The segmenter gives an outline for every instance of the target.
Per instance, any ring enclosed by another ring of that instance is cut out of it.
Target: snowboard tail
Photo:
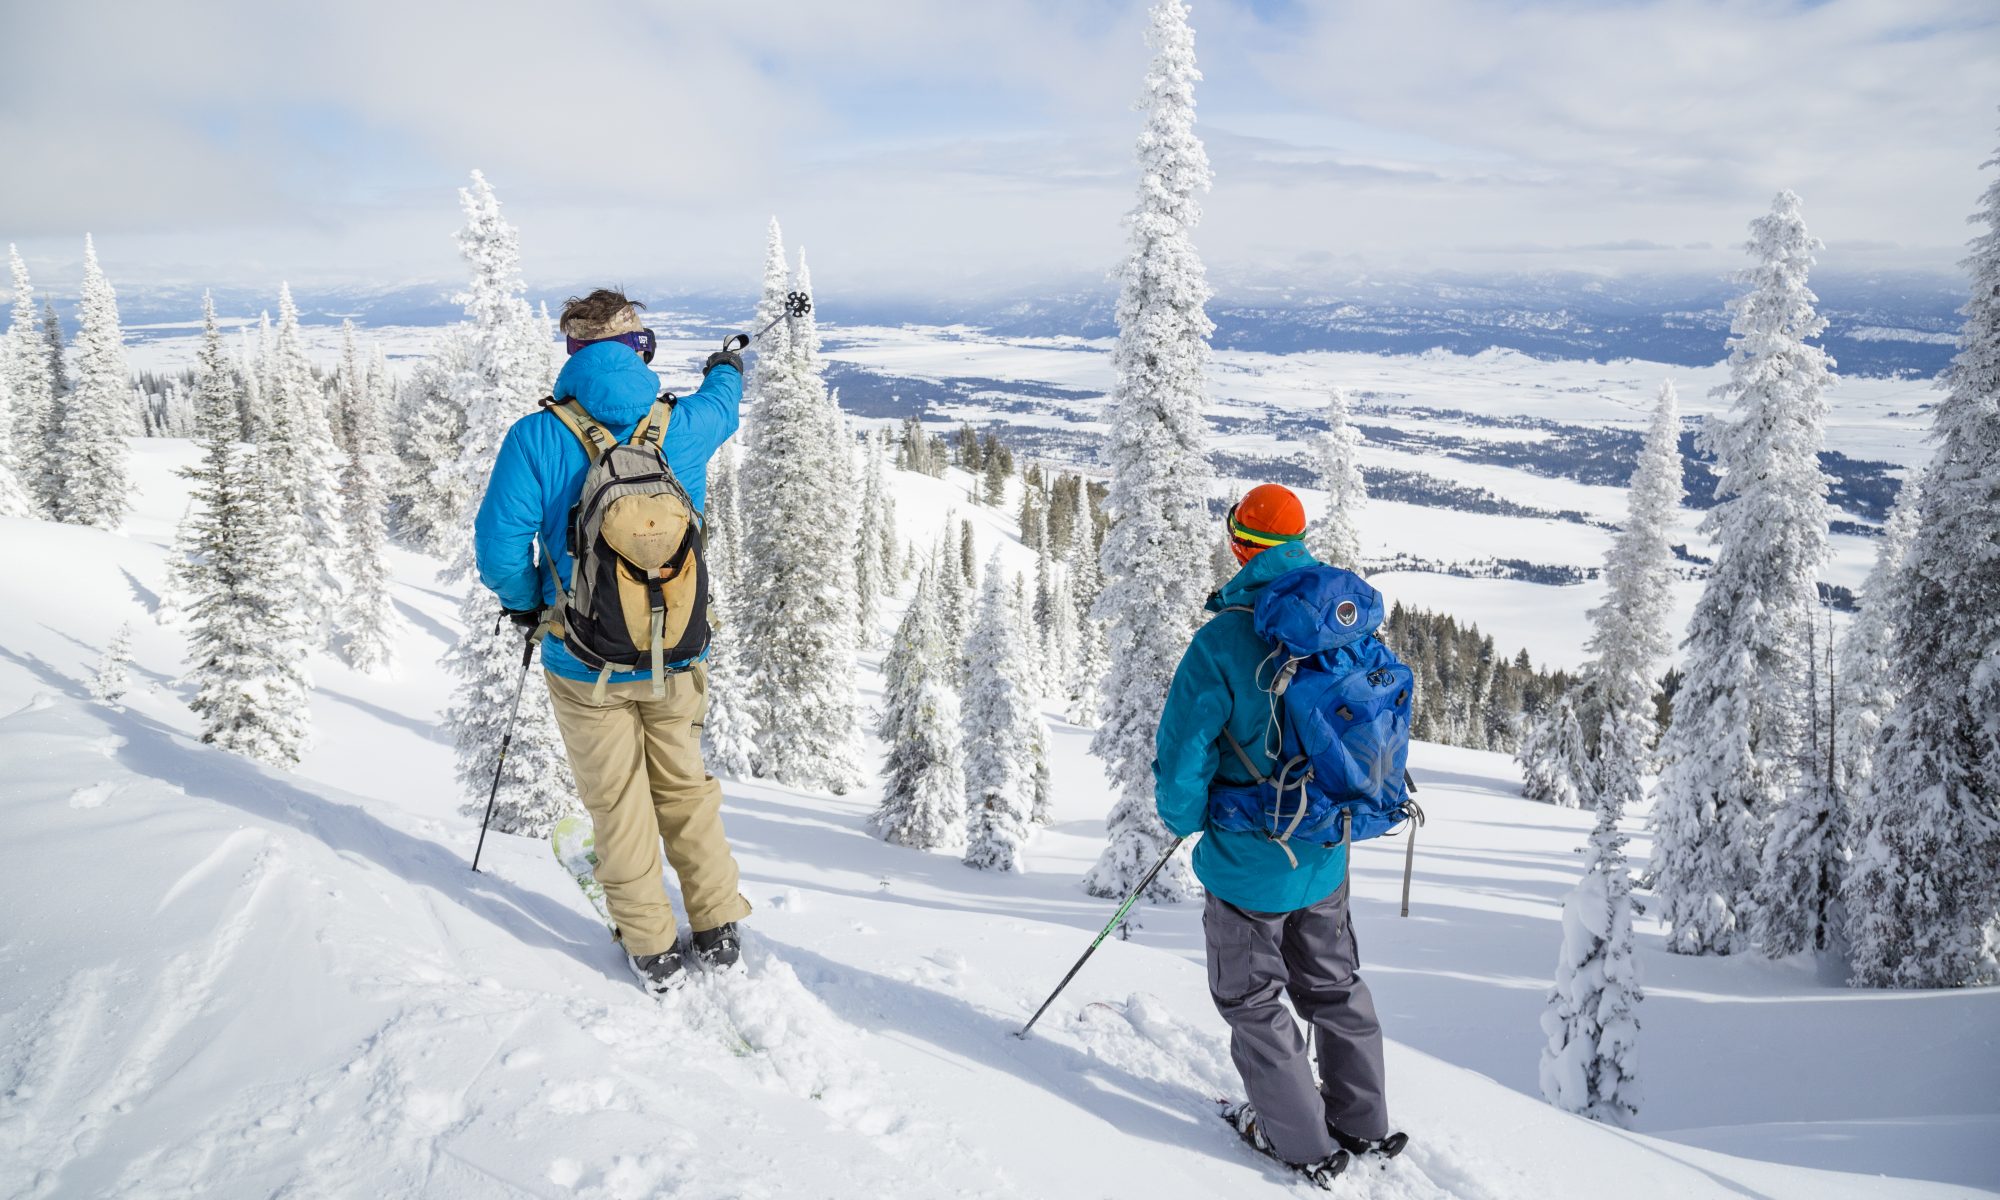
[[[559,819],[551,834],[551,845],[556,859],[573,878],[594,910],[615,938],[619,930],[609,913],[602,885],[593,877],[598,861],[594,845],[594,827],[588,815],[572,814]]]

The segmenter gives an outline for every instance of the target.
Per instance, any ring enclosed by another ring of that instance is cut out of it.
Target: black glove
[[[526,629],[531,629],[541,624],[542,614],[542,609],[515,610],[511,609],[504,609],[505,616],[517,626]]]
[[[704,379],[716,366],[726,364],[736,369],[740,376],[744,370],[744,364],[740,355],[733,351],[724,350],[712,353],[705,362],[703,369]]]

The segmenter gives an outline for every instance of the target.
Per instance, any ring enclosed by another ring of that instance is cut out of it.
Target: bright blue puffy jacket
[[[1222,588],[1208,606],[1214,615],[1196,632],[1174,676],[1159,725],[1154,766],[1156,808],[1164,824],[1176,835],[1189,836],[1206,829],[1192,854],[1194,870],[1206,889],[1237,907],[1256,912],[1287,912],[1313,905],[1329,896],[1346,879],[1346,848],[1301,841],[1290,846],[1299,861],[1295,870],[1284,849],[1260,833],[1219,830],[1207,825],[1211,787],[1219,776],[1239,779],[1246,772],[1220,740],[1226,726],[1267,775],[1275,764],[1263,751],[1271,717],[1271,696],[1257,683],[1258,666],[1271,654],[1272,646],[1254,630],[1251,613],[1222,609],[1254,605],[1267,586],[1290,572],[1319,565],[1301,544],[1289,543],[1259,552]]]
[[[568,588],[573,564],[566,547],[566,522],[590,463],[578,438],[552,413],[538,410],[516,421],[505,436],[476,519],[474,549],[479,579],[508,609],[523,610],[555,603],[554,589],[536,557],[537,540]],[[626,439],[659,396],[659,379],[640,356],[621,343],[601,342],[585,346],[569,358],[553,388],[555,399],[574,399],[615,436]],[[736,369],[726,364],[711,369],[699,390],[677,401],[662,447],[668,465],[685,488],[698,512],[705,506],[706,466],[716,451],[739,428],[742,381]],[[543,639],[542,662],[551,673],[574,680],[593,681],[597,678],[552,635]],[[613,673],[612,682],[651,679],[650,670]]]

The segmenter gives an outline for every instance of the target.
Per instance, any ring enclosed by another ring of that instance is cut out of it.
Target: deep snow
[[[0,584],[12,621],[0,645],[0,803],[13,851],[0,898],[0,1194],[34,1196],[324,1195],[1209,1197],[1283,1194],[1289,1184],[1239,1147],[1208,1105],[1237,1086],[1204,984],[1197,907],[1144,910],[1131,940],[1109,942],[1027,1043],[1009,1037],[1110,913],[1075,884],[1100,847],[1108,796],[1081,730],[1055,724],[1056,824],[1036,834],[1026,876],[990,876],[868,836],[872,791],[836,799],[729,781],[726,817],[756,912],[748,978],[705,980],[661,1007],[641,997],[584,901],[541,842],[495,834],[484,874],[466,870],[473,839],[434,718],[450,688],[435,661],[455,633],[455,602],[423,557],[397,552],[400,668],[383,680],[315,659],[317,746],[295,774],[276,773],[196,744],[178,684],[180,632],[154,623],[187,444],[138,441],[139,513],[121,535],[17,521],[0,524],[14,569]],[[1425,746],[1414,756],[1426,812],[1412,917],[1397,918],[1401,841],[1361,846],[1353,885],[1364,963],[1388,1032],[1392,1105],[1417,1141],[1393,1171],[1344,1183],[1358,1197],[1940,1196],[2000,1185],[2000,992],[1852,993],[1803,963],[1673,958],[1642,918],[1644,1109],[1632,1134],[1557,1113],[1534,1094],[1539,1015],[1588,818],[1516,799],[1512,764],[1496,755]],[[983,547],[1008,540],[1012,514],[966,506],[963,483],[894,475],[905,536],[928,536],[952,506],[975,519]],[[90,703],[86,684],[103,645],[125,619],[135,620],[133,690],[122,710]],[[863,699],[877,696],[870,652]],[[1648,848],[1635,818],[1635,867]]]

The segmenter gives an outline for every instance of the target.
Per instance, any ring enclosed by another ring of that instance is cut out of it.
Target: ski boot
[[[730,922],[711,930],[698,931],[693,934],[694,953],[703,967],[713,972],[741,971],[741,938],[735,922]]]
[[[1337,1128],[1329,1120],[1328,1131],[1336,1143],[1351,1157],[1357,1160],[1368,1160],[1380,1164],[1401,1154],[1408,1144],[1409,1138],[1407,1132],[1393,1131],[1379,1139],[1358,1138],[1346,1134]]]
[[[676,945],[656,955],[628,955],[628,965],[647,993],[655,997],[663,996],[684,986],[688,979],[686,957]]]
[[[1259,1125],[1254,1108],[1246,1102],[1241,1104],[1228,1104],[1221,1109],[1221,1116],[1235,1129],[1242,1140],[1255,1151],[1291,1169],[1322,1190],[1332,1190],[1336,1179],[1346,1170],[1350,1155],[1343,1149],[1337,1149],[1330,1155],[1314,1163],[1294,1163],[1280,1157]]]

